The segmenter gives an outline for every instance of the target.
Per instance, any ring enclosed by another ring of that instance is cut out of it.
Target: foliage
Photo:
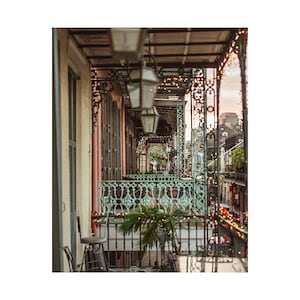
[[[158,164],[165,164],[167,161],[167,156],[164,149],[163,145],[159,144],[160,145],[152,145],[149,150],[151,158],[155,160]]]
[[[243,147],[239,147],[234,150],[233,149],[232,156],[232,163],[235,169],[236,171],[244,166],[244,149]]]
[[[176,234],[176,227],[178,223],[178,217],[184,216],[184,212],[178,209],[176,209],[167,213],[162,210],[158,207],[148,207],[144,206],[140,209],[133,210],[127,214],[124,218],[124,222],[119,226],[119,231],[127,235],[132,233],[141,230],[142,234],[142,238],[141,243],[143,252],[155,246],[158,241],[163,257],[166,243],[170,243],[175,251],[177,250],[177,244],[178,240]]]

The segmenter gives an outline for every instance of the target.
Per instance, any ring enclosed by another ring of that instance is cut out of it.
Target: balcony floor
[[[205,264],[201,266],[202,258],[200,257],[188,255],[182,256],[177,256],[177,264],[178,272],[185,273],[194,273],[201,272],[201,267],[204,273],[208,273],[215,272],[215,258],[209,257],[204,258],[205,260]],[[239,258],[231,257],[218,257],[217,272],[222,273],[232,273],[237,272],[242,273],[247,272],[242,262]],[[109,271],[116,272],[160,272],[150,267],[143,267],[141,268],[137,266],[132,266],[128,268],[114,268]]]
[[[247,272],[240,259],[231,257],[219,257],[217,265],[217,272]],[[179,272],[201,272],[201,265],[202,257],[190,256],[179,256],[178,259]],[[205,258],[205,263],[203,267],[204,272],[214,272],[215,268],[215,258],[209,257]]]

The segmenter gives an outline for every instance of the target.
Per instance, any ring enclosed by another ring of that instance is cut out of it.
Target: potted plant
[[[240,173],[243,169],[245,159],[244,158],[244,148],[242,147],[237,147],[232,153],[232,162],[234,169],[236,172],[240,171]]]
[[[158,243],[161,253],[162,262],[161,269],[163,271],[170,271],[169,261],[165,249],[168,243],[171,245],[173,251],[177,254],[178,252],[178,239],[176,233],[176,227],[179,221],[179,218],[184,216],[184,212],[178,209],[174,209],[166,212],[157,206],[151,207],[142,206],[141,209],[135,209],[130,212],[124,217],[124,222],[119,226],[119,231],[126,235],[136,232],[141,230],[142,236],[141,242],[143,255],[147,249],[151,249]]]

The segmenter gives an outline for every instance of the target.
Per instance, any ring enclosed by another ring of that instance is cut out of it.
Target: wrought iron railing
[[[245,178],[245,173],[239,172],[225,172],[224,174],[227,179],[232,179],[244,182],[246,177]]]
[[[108,218],[108,223],[106,220],[107,217],[104,213],[95,217],[98,221],[100,236],[107,235],[107,240],[104,245],[104,249],[107,256],[110,267],[122,268],[127,269],[133,266],[145,267],[154,266],[156,261],[160,267],[161,265],[161,252],[158,244],[144,253],[143,254],[141,242],[142,233],[140,231],[125,236],[119,229],[120,226],[124,219],[125,214],[110,214]],[[178,255],[201,255],[200,249],[204,249],[205,245],[207,245],[207,236],[212,236],[212,229],[204,225],[205,219],[202,215],[197,215],[191,216],[188,215],[180,217],[176,230]],[[173,253],[174,249],[172,247],[171,243],[167,243],[165,249],[166,252]]]
[[[184,179],[177,176],[163,176],[163,174],[157,174],[154,176],[149,176],[129,175],[128,180],[111,180],[101,181],[99,184],[99,212],[105,212],[109,211],[114,214],[128,212],[133,209],[140,208],[143,206],[155,206],[157,205],[165,211],[170,211],[171,209],[178,208],[189,213],[204,213],[205,209],[205,189],[200,180],[192,179],[193,178]]]
[[[145,181],[143,180],[158,181],[167,181],[178,180],[180,179],[180,175],[176,174],[165,174],[161,173],[153,174],[148,173],[150,174],[128,174],[124,176],[124,179],[131,180],[138,180]]]
[[[247,226],[241,224],[233,221],[232,219],[225,217],[219,214],[218,216],[219,218],[219,223],[222,227],[226,228],[236,235],[239,238],[243,240],[247,241],[248,237],[248,231]]]
[[[109,214],[109,221],[107,224],[107,241],[105,245],[105,250],[109,260],[110,266],[120,268],[128,268],[132,266],[153,266],[154,262],[161,260],[159,245],[149,250],[142,257],[142,246],[141,244],[142,232],[133,233],[129,235],[125,235],[119,231],[119,226],[123,223],[125,215],[134,209],[142,209],[143,206],[158,206],[167,213],[178,208],[185,212],[185,217],[181,217],[178,223],[176,230],[178,238],[180,253],[188,255],[209,255],[210,250],[213,254],[216,250],[213,246],[209,244],[209,238],[213,233],[213,228],[210,224],[210,220],[207,214],[205,192],[205,186],[202,181],[190,178],[181,178],[177,175],[173,174],[167,176],[163,174],[132,174],[125,177],[124,180],[107,180],[99,183],[99,224],[103,223],[100,230],[100,235],[105,223],[102,219]],[[231,250],[229,245],[218,245],[218,255],[229,255]],[[165,250],[173,251],[173,245],[167,245]]]

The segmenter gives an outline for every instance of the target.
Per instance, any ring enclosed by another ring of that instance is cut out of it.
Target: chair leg
[[[103,244],[99,244],[95,245],[90,245],[85,247],[85,251],[84,252],[82,265],[85,264],[85,271],[88,272],[98,271],[99,272],[108,272],[108,263],[105,255],[104,250]]]
[[[103,271],[108,272],[108,262],[105,255],[103,244],[101,244],[99,248],[99,250],[100,258],[103,269]]]
[[[69,269],[70,272],[75,272],[77,271],[76,267],[76,263],[75,262],[71,251],[69,247],[67,246],[65,246],[64,249],[64,251],[66,255],[68,261]]]
[[[83,270],[83,266],[85,262],[85,260],[87,248],[89,246],[85,245],[83,254],[80,268],[81,273]]]

